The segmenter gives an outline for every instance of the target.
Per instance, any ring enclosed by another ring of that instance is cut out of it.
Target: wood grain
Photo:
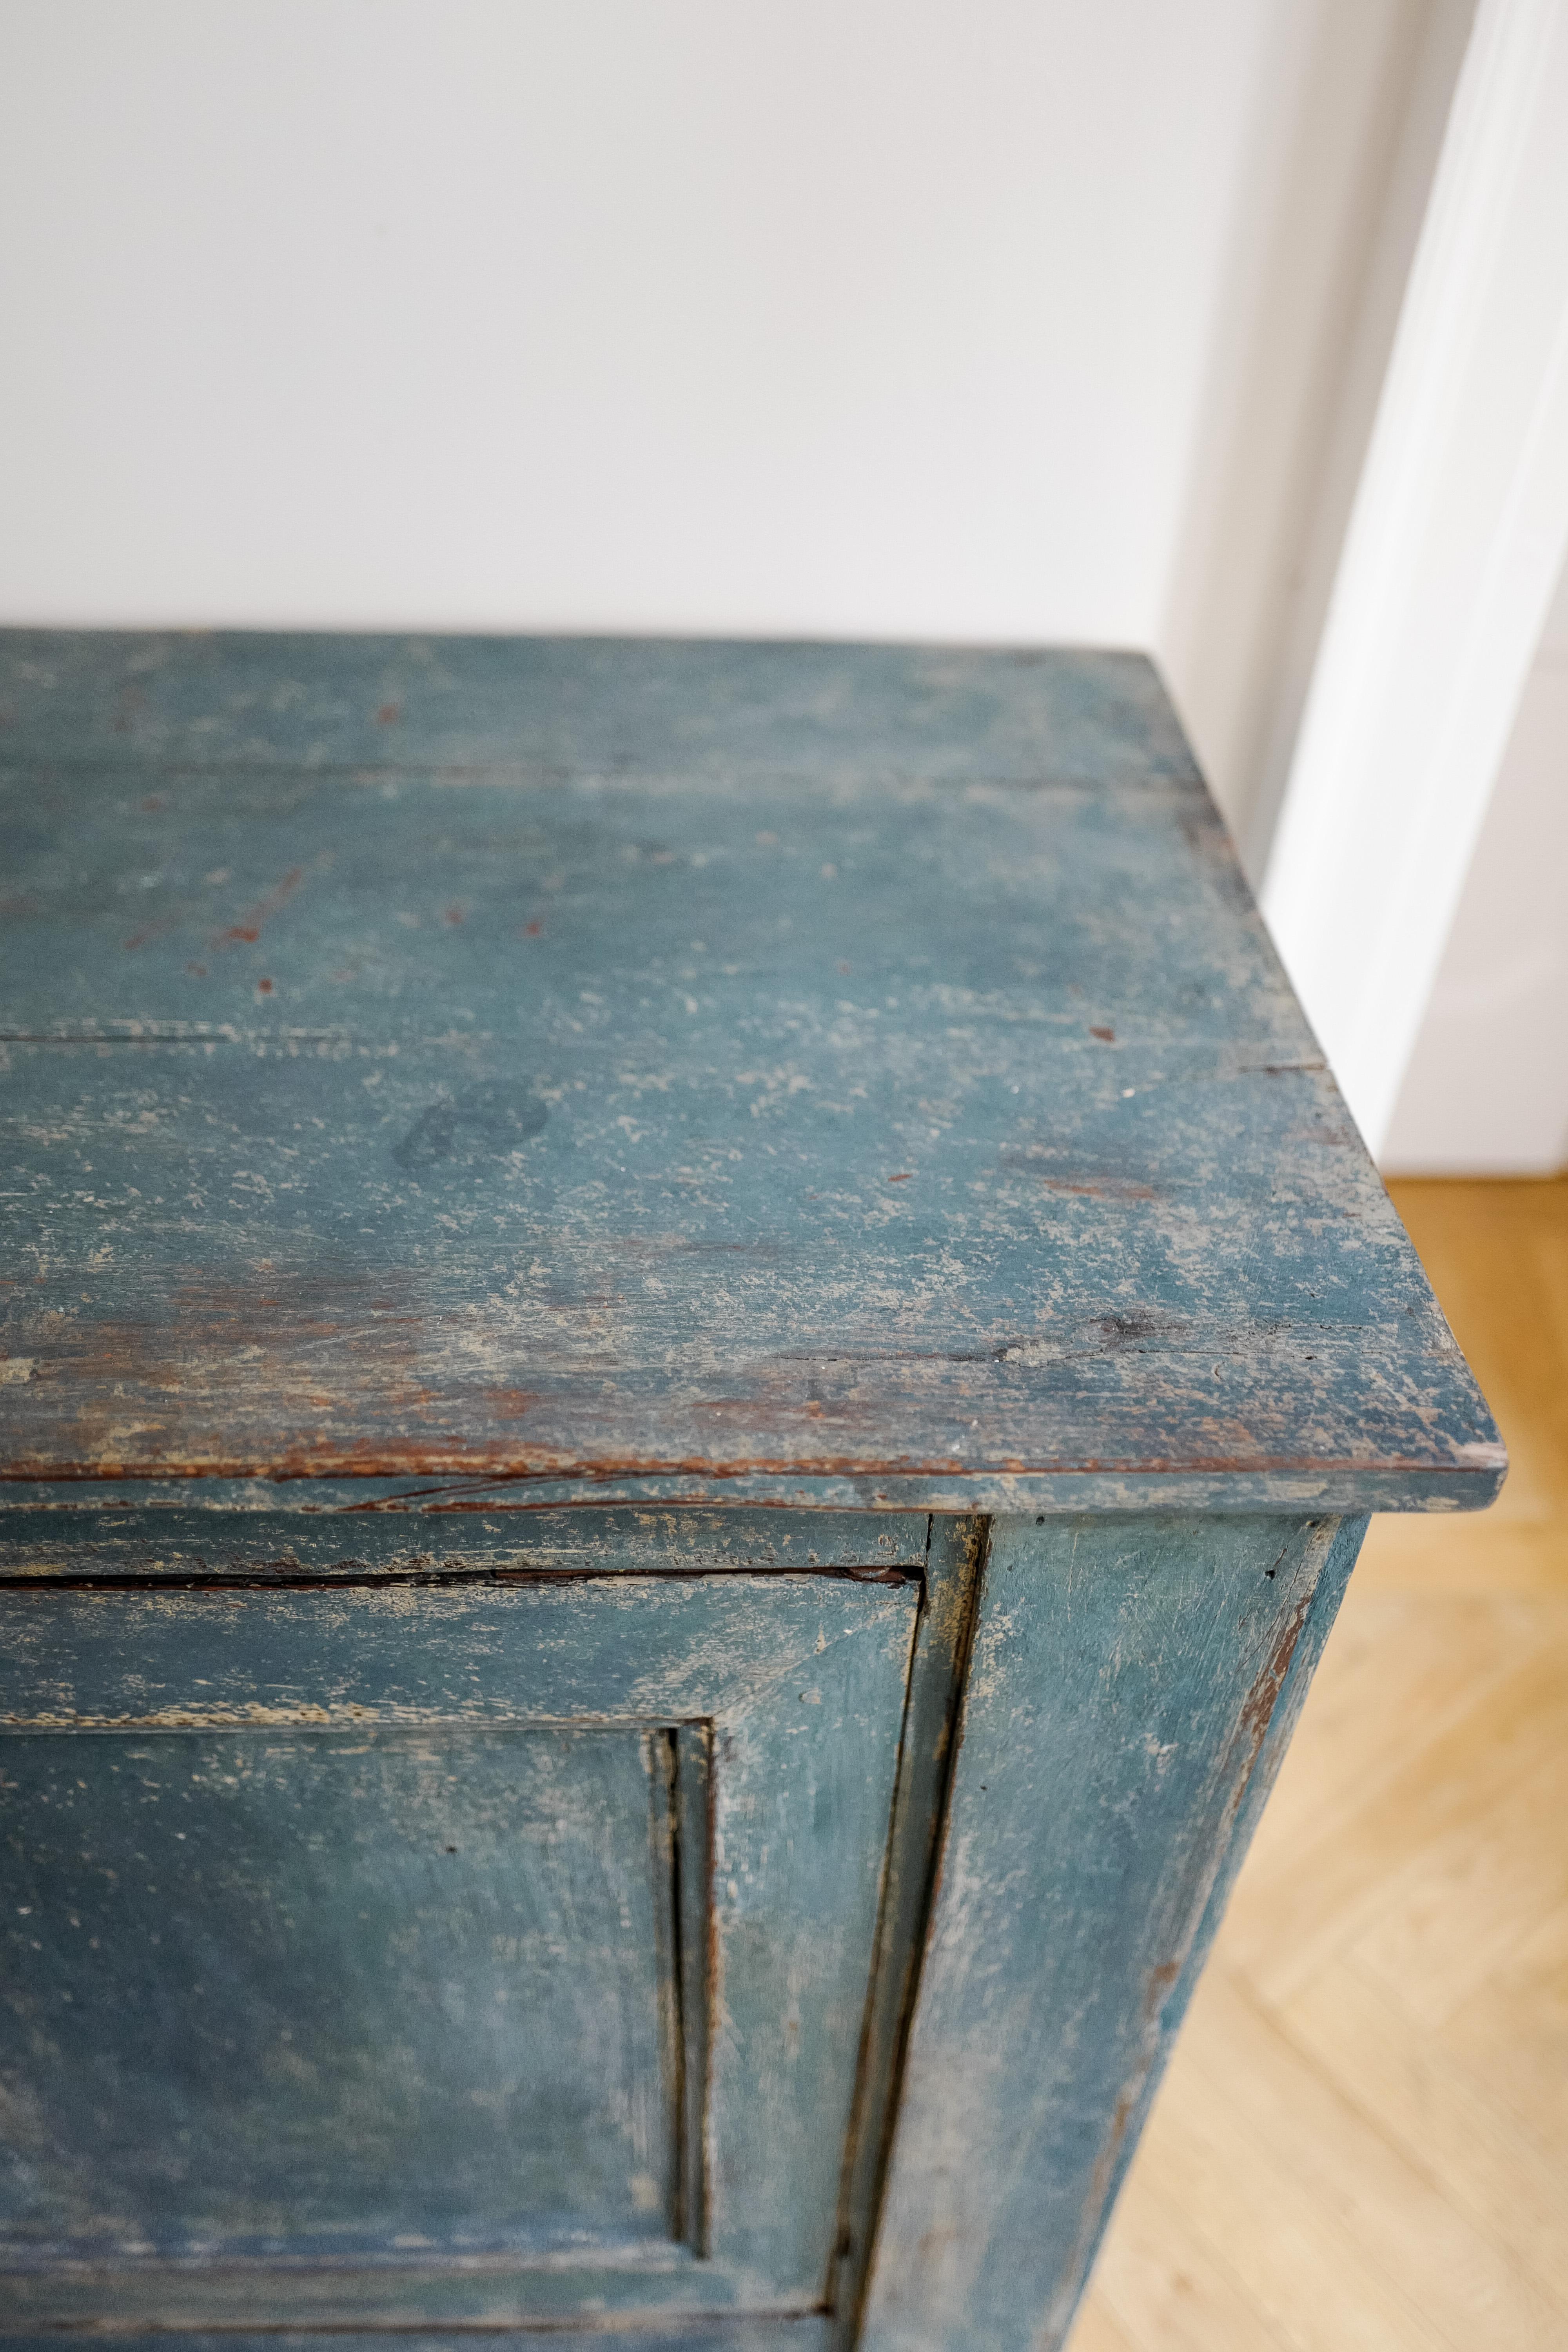
[[[500,2246],[489,2208],[537,2206],[494,2152],[454,2159],[432,2235],[358,2211],[349,2163],[267,2270],[268,2200],[221,2177],[230,2148],[206,2116],[216,2218],[118,2215],[110,2269],[16,2254],[0,2327],[571,2330],[702,2341],[849,2345],[879,2214],[862,2336],[870,2347],[1058,2345],[1372,1507],[1453,1515],[1490,1498],[1505,1467],[1497,1431],[1305,1026],[1152,668],[1136,656],[497,640],[10,636],[0,638],[0,792],[15,854],[0,933],[0,1119],[7,1159],[0,1320],[0,1744],[92,1751],[86,1815],[135,1841],[99,1779],[134,1740],[250,1758],[278,1802],[207,1822],[202,1861],[281,1888],[371,1822],[411,1935],[433,1914],[397,1839],[424,1817],[394,1769],[411,1740],[449,1747],[441,1804],[505,1810],[495,1742],[542,1738],[506,1802],[546,1823],[552,1739],[609,1741],[563,1803],[536,1989],[547,2049],[608,2101],[577,2150],[575,2218],[527,2213]],[[1510,2074],[1481,1999],[1503,1958],[1549,2057],[1561,1923],[1549,1873],[1470,1855],[1477,1790],[1414,1791],[1401,1764],[1339,1773],[1317,1907],[1265,1861],[1237,1895],[1269,2032],[1331,1960],[1375,1989],[1416,1981],[1458,2066]],[[1120,2352],[1156,2311],[1227,2332],[1250,2305],[1286,2339],[1312,2243],[1270,2151],[1253,2170],[1249,2267],[1208,2260],[1184,2299],[1158,2274],[1182,2181],[1210,2204],[1279,2110],[1233,2083],[1195,2116],[1142,2228],[1139,2292],[1085,2323]],[[1551,1646],[1526,1664],[1501,1640],[1478,1645],[1504,1760],[1479,1780],[1538,1838],[1550,1813]],[[1368,2345],[1407,2301],[1325,2164],[1304,2174],[1343,2263],[1310,2340]],[[1468,2319],[1499,2312],[1533,2347],[1548,2306],[1477,2228],[1433,2261]],[[352,1979],[352,1921],[321,1960],[250,1937],[268,1981]],[[1368,1897],[1415,1811],[1425,1843],[1398,1922]],[[1468,1700],[1430,1656],[1407,1679],[1434,1696],[1459,1772]],[[16,1779],[27,1823],[79,1811],[59,1769]],[[505,1835],[467,1907],[531,1901]],[[612,2065],[569,2063],[587,2015],[635,2019]],[[1500,1923],[1486,1956],[1458,1967],[1445,1938],[1478,1897]],[[55,1927],[36,2000],[77,1990]],[[663,2156],[628,2170],[623,2107]],[[1525,2067],[1506,2094],[1520,2130],[1538,2128]],[[166,1999],[152,1942],[125,1981]],[[234,2145],[274,2160],[241,2097]],[[405,2018],[382,2055],[395,2072],[420,2042]],[[495,1970],[458,1937],[479,1999]]]
[[[775,2316],[689,2317],[670,2329],[663,2326],[570,2330],[575,2343],[614,2347],[614,2352],[826,2352],[828,2322],[818,2315],[780,2315]],[[242,2326],[220,2330],[138,2331],[132,2339],[138,2352],[349,2352],[342,2330],[252,2330]],[[476,2352],[476,2335],[485,2352],[540,2352],[541,2330],[485,2326],[482,2331],[420,2327],[413,2336],[407,2330],[355,2329],[349,2340],[354,2352]],[[8,2352],[61,2352],[70,2340],[53,2331],[42,2333],[6,2332],[1,2338]],[[1104,2339],[1105,2352],[1122,2352],[1113,2333]],[[98,2345],[115,2340],[99,2336]]]
[[[2,1863],[12,1994],[0,2036],[19,2202],[0,2211],[0,2326],[340,2325],[575,2323],[615,2312],[820,2311],[837,2241],[841,2179],[870,1973],[919,1586],[742,1575],[520,1584],[140,1592],[14,1586],[4,1595],[0,1746],[8,1832]],[[654,1970],[681,1918],[702,1988],[683,2038],[705,2080],[698,2260],[676,2198],[683,2094],[661,2071]],[[692,1727],[712,1754],[700,1792],[682,1771],[681,1890],[658,1851],[645,1742]]]
[[[994,1523],[984,1574],[933,1916],[922,1970],[862,2338],[870,2352],[923,2352],[927,2345],[1061,2344],[1114,2190],[1211,1932],[1232,1853],[1252,1825],[1251,1790],[1315,1609],[1332,1618],[1362,1529],[1268,1519],[1083,1521],[1069,1530],[1026,1519]]]
[[[384,1482],[304,1482],[293,1487],[261,1481],[0,1483],[0,1580],[291,1583],[374,1579],[553,1576],[845,1570],[866,1576],[924,1570],[930,1522],[924,1513],[761,1509],[655,1510],[598,1506],[557,1510],[439,1492],[361,1493]]]
[[[856,2136],[845,2180],[839,2252],[832,2297],[834,2352],[850,2352],[860,2337],[862,2313],[883,2193],[948,1793],[982,1559],[989,1530],[984,1521],[934,1518],[910,1671],[879,1931],[876,1979],[860,2056]]]
[[[758,1499],[973,1510],[1454,1507],[1487,1500],[1502,1473],[1495,1433],[1301,1018],[1152,671],[1137,656],[507,641],[19,636],[0,646],[9,869],[0,978],[6,1159],[4,1468],[12,1475],[500,1478],[544,1498]]]

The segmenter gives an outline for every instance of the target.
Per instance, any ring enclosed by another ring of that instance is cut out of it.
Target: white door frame
[[[1385,1137],[1568,541],[1568,0],[1481,0],[1458,81],[1330,605],[1262,893],[1262,908],[1373,1154]]]

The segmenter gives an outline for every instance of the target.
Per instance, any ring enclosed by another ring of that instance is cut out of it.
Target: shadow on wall
[[[1258,136],[1247,177],[1257,201],[1239,211],[1209,359],[1209,375],[1159,646],[1167,677],[1256,889],[1265,866],[1337,562],[1474,9],[1474,0],[1330,0],[1322,6],[1278,12],[1266,69],[1278,89],[1253,110]]]
[[[1409,1175],[1551,1174],[1568,1167],[1568,925],[1563,913],[1563,877],[1568,874],[1568,572],[1564,571],[1520,707],[1415,1050],[1397,1099],[1382,1159],[1386,1169]]]

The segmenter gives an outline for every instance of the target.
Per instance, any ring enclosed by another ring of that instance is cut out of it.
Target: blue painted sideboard
[[[1504,1475],[1499,1438],[1290,993],[1152,668],[1137,656],[645,642],[13,634],[0,637],[4,1317],[0,1343],[0,2347],[124,2338],[204,2352],[608,2336],[617,2347],[950,2352],[1059,2347],[1184,2008],[1373,1510],[1479,1507]]]

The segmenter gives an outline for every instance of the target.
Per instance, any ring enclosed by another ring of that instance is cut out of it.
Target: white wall
[[[1384,1148],[1384,1165],[1400,1173],[1548,1174],[1568,1164],[1568,573],[1564,572],[1526,688]]]
[[[1160,650],[1224,803],[1243,835],[1276,708],[1280,650],[1423,33],[1458,0],[5,0],[0,26],[0,619],[16,622],[731,631],[1125,642]]]

